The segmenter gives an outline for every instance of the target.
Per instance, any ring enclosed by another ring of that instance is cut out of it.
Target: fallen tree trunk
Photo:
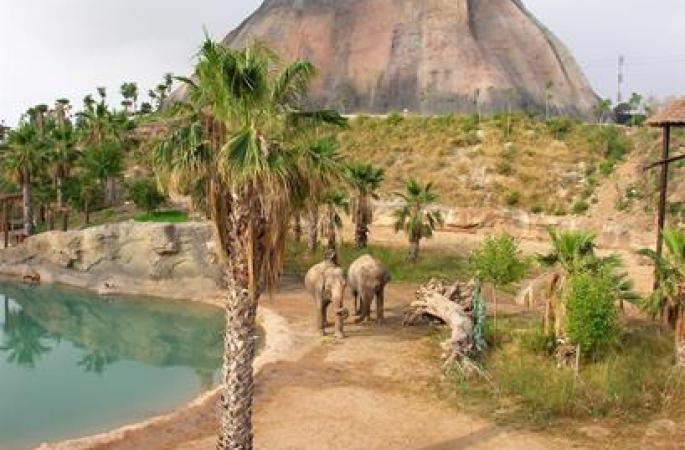
[[[474,288],[472,284],[456,283],[448,288],[441,282],[432,280],[417,291],[417,300],[411,303],[409,311],[405,314],[404,321],[405,326],[418,323],[427,316],[439,319],[451,328],[451,335],[441,344],[445,366],[454,363],[460,364],[462,368],[470,372],[474,364],[470,362],[470,358],[476,351],[474,336],[475,324],[472,312],[473,308],[473,296]]]

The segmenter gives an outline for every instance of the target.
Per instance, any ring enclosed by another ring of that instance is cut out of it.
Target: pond
[[[221,365],[223,316],[211,307],[187,303],[144,299],[101,298],[81,291],[47,286],[29,286],[0,281],[0,450],[31,448],[41,443],[78,437],[104,431],[166,412],[190,400],[214,385]]]

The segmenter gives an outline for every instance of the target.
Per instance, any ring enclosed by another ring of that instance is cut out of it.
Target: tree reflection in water
[[[213,376],[221,365],[223,316],[212,308],[178,302],[131,299],[119,300],[96,297],[80,291],[38,286],[7,284],[0,282],[0,295],[4,304],[4,331],[0,332],[0,351],[7,353],[7,362],[27,368],[34,368],[41,358],[64,339],[82,352],[77,363],[85,372],[99,374],[118,361],[134,361],[157,367],[171,367],[180,366],[192,368],[198,376],[203,388],[213,383]]]

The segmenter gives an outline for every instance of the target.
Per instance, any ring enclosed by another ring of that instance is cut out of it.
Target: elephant
[[[355,300],[355,313],[358,317],[357,322],[363,322],[370,319],[371,302],[375,296],[376,299],[376,319],[379,324],[383,322],[384,318],[384,291],[385,287],[391,280],[391,276],[389,272],[381,262],[369,255],[363,255],[351,264],[348,273],[348,283]]]
[[[316,327],[324,337],[326,334],[326,328],[329,324],[327,321],[327,311],[328,307],[332,302],[334,311],[335,319],[334,325],[335,329],[335,336],[338,338],[344,338],[343,324],[345,319],[349,316],[348,310],[344,307],[344,295],[346,287],[346,277],[343,269],[331,260],[327,260],[312,267],[307,273],[305,277],[305,288],[314,300],[316,311]]]

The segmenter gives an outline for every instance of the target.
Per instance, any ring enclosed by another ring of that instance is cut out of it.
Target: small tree
[[[664,232],[664,240],[666,248],[665,254],[660,259],[654,250],[644,249],[639,252],[652,259],[656,265],[660,283],[658,289],[643,303],[643,308],[654,316],[662,315],[667,323],[675,332],[676,364],[685,369],[685,232],[677,229],[669,229]]]
[[[521,280],[527,272],[527,265],[521,254],[517,241],[511,236],[506,233],[496,237],[492,236],[487,237],[480,247],[471,254],[470,261],[472,269],[480,280],[491,283],[494,306],[494,329],[496,335],[498,305],[497,288],[506,286]]]
[[[406,193],[395,193],[404,201],[404,205],[395,212],[395,222],[394,227],[396,232],[402,230],[407,234],[410,245],[410,251],[407,259],[414,264],[419,258],[420,241],[424,238],[430,238],[438,226],[443,224],[443,219],[440,211],[430,209],[429,206],[437,200],[438,195],[432,190],[433,186],[430,182],[425,185],[423,185],[414,179],[409,179],[406,185]]]
[[[335,190],[331,190],[324,195],[323,203],[326,209],[325,215],[326,219],[327,235],[327,247],[329,250],[336,251],[336,242],[337,230],[341,229],[343,224],[342,221],[341,212],[349,213],[349,201],[345,192]]]
[[[371,200],[378,198],[377,192],[384,179],[384,168],[375,167],[371,164],[357,163],[348,166],[346,173],[346,178],[354,192],[351,204],[352,214],[352,220],[355,225],[355,242],[358,249],[366,248],[368,241],[369,225],[372,223],[373,215]]]
[[[603,270],[598,272],[582,272],[570,277],[566,298],[567,325],[566,326],[567,336],[571,344],[578,345],[585,356],[590,359],[598,359],[616,342],[620,331],[616,303],[617,298],[611,274]]]
[[[128,187],[128,195],[137,207],[145,210],[148,215],[157,210],[164,200],[164,196],[157,187],[157,183],[152,178],[141,178],[131,183]]]

